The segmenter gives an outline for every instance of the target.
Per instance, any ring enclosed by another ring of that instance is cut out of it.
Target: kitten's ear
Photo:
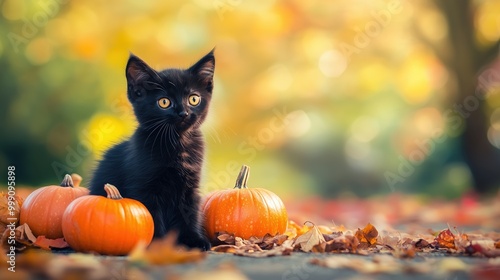
[[[199,60],[199,61],[189,68],[189,70],[193,75],[197,76],[200,82],[206,86],[207,91],[211,92],[213,88],[213,80],[215,65],[214,48],[209,53]]]
[[[131,53],[126,66],[126,74],[128,89],[128,96],[131,101],[133,101],[138,97],[144,95],[148,88],[148,81],[154,80],[158,75],[155,70],[150,67],[142,60],[138,57]]]

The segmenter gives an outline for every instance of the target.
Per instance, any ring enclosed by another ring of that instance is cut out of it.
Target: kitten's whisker
[[[149,124],[155,122],[160,122],[164,121],[164,118],[153,118],[155,119],[148,120],[143,123],[144,125]]]
[[[175,138],[173,139],[180,139],[176,142],[184,149],[185,148],[183,143],[180,138],[181,137],[180,135],[175,128],[174,126],[173,130],[175,134]]]
[[[163,123],[161,124],[163,125],[159,125],[160,129],[156,135],[154,139],[153,143],[151,147],[152,149],[152,153],[155,147],[156,140],[161,133],[163,129],[166,124],[165,122]],[[161,142],[161,139],[160,140]]]
[[[168,127],[168,125],[169,124],[165,123],[161,126],[161,128],[159,132],[160,139],[159,143],[160,149],[160,156],[161,158],[165,157],[163,155],[163,145],[164,147],[163,141],[164,143],[163,139],[165,131],[165,127]]]
[[[150,136],[154,134],[157,129],[160,128],[163,122],[161,121],[159,121],[150,126],[152,127],[150,128],[152,128],[146,139],[144,143],[144,147],[146,145]],[[154,147],[154,142],[153,145]]]
[[[163,151],[164,145],[165,147],[164,141],[165,143],[164,136],[166,131],[167,131],[169,124],[167,122],[163,122],[165,123],[162,125],[160,132],[159,130],[160,140],[159,144],[160,146],[160,155],[163,159],[164,156]],[[169,153],[168,151],[167,149],[167,153]]]
[[[175,149],[176,144],[176,140],[172,132],[173,132],[174,128],[173,129],[173,125],[170,125],[168,131],[168,135],[169,141],[171,146]]]

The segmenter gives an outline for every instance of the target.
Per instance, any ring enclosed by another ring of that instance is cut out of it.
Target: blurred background
[[[232,187],[242,163],[251,166],[250,186],[267,188],[286,198],[310,196],[339,197],[383,195],[398,192],[453,198],[468,192],[491,193],[498,191],[500,184],[500,62],[498,56],[500,33],[500,0],[454,1],[355,0],[351,1],[243,0],[139,1],[2,0],[0,6],[0,167],[6,178],[7,166],[15,165],[17,185],[39,186],[57,183],[65,173],[78,172],[88,182],[92,169],[105,150],[131,134],[136,125],[126,94],[124,67],[131,51],[157,69],[189,66],[216,46],[215,88],[209,118],[203,126],[207,147],[202,189],[204,193]]]

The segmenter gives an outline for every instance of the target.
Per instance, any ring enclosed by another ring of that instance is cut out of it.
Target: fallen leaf
[[[28,246],[32,246],[36,239],[31,230],[27,224],[24,224],[19,226],[14,230],[15,240],[15,244],[16,250],[20,251],[25,249],[27,245]],[[8,244],[8,240],[12,235],[12,233],[10,229],[6,229],[3,233],[1,243],[2,241],[2,245],[6,248],[10,248],[10,244]]]
[[[256,244],[258,244],[261,249],[265,250],[275,248],[273,247],[278,246],[282,245],[282,243],[288,239],[288,236],[283,234],[281,235],[277,235],[273,236],[269,234],[267,234],[262,238],[258,239],[253,242]]]
[[[247,245],[253,244],[248,240],[244,240],[243,238],[239,237],[235,237],[235,246],[240,247]]]
[[[419,249],[428,248],[430,245],[430,243],[423,239],[419,239],[419,240],[415,242],[414,246]]]
[[[366,243],[370,245],[377,243],[377,239],[378,233],[377,229],[372,225],[368,223],[363,230],[359,229],[356,231],[355,235],[358,239],[360,243]]]
[[[287,230],[284,234],[288,236],[290,238],[294,238],[296,237],[304,234],[311,229],[311,227],[305,224],[301,226],[296,223],[293,221],[289,221],[288,224]]]
[[[215,252],[224,253],[235,253],[238,248],[238,247],[234,245],[225,244],[221,245],[215,246],[211,248],[211,251]]]
[[[17,226],[19,218],[20,208],[22,204],[23,200],[22,198],[16,195],[11,196],[6,193],[1,192],[0,195],[0,232],[4,232],[8,225],[14,222],[14,227]]]
[[[292,239],[288,239],[288,235],[277,235],[275,236],[267,235],[262,238],[250,238],[249,240],[245,240],[239,237],[235,237],[235,245],[225,244],[220,245],[212,247],[211,251],[215,252],[226,253],[231,253],[239,256],[256,257],[254,258],[262,257],[266,257],[280,255],[288,255],[294,250],[292,245],[294,241]]]
[[[44,236],[38,236],[33,244],[33,245],[41,248],[47,250],[51,250],[51,248],[65,248],[69,247],[69,245],[64,239],[64,238],[53,239],[49,239]]]
[[[323,235],[315,225],[313,224],[312,228],[307,232],[303,234],[296,238],[294,243],[294,247],[299,247],[302,251],[306,252],[310,252],[313,248],[313,247],[317,245],[325,242]]]
[[[234,253],[235,255],[242,256],[258,258],[276,256],[290,255],[293,250],[293,240],[290,239],[283,242],[281,246],[277,246],[273,248],[268,250],[264,250],[260,248],[257,244],[247,245],[237,249]]]
[[[324,252],[328,253],[335,252],[341,252],[345,251],[352,252],[358,252],[359,240],[354,236],[349,234],[345,234],[340,236],[326,242],[320,244],[314,247],[314,252],[318,252],[322,253]]]
[[[446,230],[442,230],[435,239],[435,242],[437,242],[437,245],[442,248],[446,248],[455,249],[455,237],[453,233],[452,233],[450,229],[444,229]]]
[[[177,233],[171,232],[161,239],[154,240],[148,247],[147,244],[143,243],[138,244],[128,256],[129,261],[137,263],[144,263],[156,265],[177,264],[181,263],[196,262],[202,260],[207,255],[199,249],[188,249],[182,246],[176,245]]]
[[[234,234],[228,233],[224,231],[222,232],[216,232],[215,236],[216,236],[214,240],[211,241],[212,245],[215,246],[223,244],[235,245],[235,238]]]

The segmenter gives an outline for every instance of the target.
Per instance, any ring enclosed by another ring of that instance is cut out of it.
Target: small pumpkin
[[[74,250],[81,252],[95,252],[100,254],[113,255],[126,255],[140,242],[147,245],[151,242],[154,232],[154,226],[153,219],[147,208],[140,202],[136,200],[127,198],[123,198],[117,188],[107,183],[104,187],[108,197],[93,195],[81,197],[73,201],[67,208],[63,215],[62,228],[65,240]]]
[[[71,176],[67,174],[64,178],[59,186],[54,185],[42,187],[32,192],[22,204],[20,214],[20,224],[27,223],[35,236],[44,236],[50,239],[63,238],[61,223],[63,214],[67,206],[76,198],[89,194],[89,190],[78,185],[75,185]]]
[[[214,239],[216,232],[226,231],[242,238],[247,239],[253,236],[258,237],[262,237],[268,234],[283,234],[286,230],[288,221],[287,212],[283,203],[279,197],[271,191],[261,188],[247,188],[247,184],[250,168],[244,164],[236,180],[236,184],[233,189],[218,191],[211,194],[207,197],[202,205],[202,210],[205,216],[204,225],[206,232],[210,239]]]

